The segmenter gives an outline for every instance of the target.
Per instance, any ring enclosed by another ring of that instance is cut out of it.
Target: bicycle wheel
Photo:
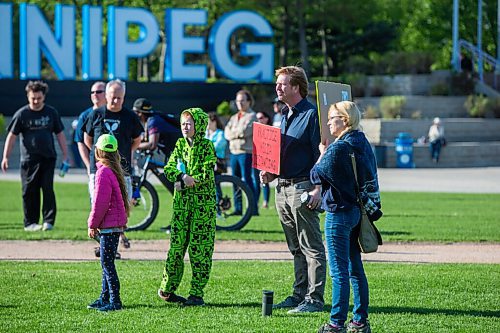
[[[251,188],[239,178],[231,175],[217,175],[215,178],[216,183],[217,201],[217,214],[216,229],[219,230],[233,231],[242,229],[249,221],[252,215],[252,209],[254,206],[254,197]]]
[[[128,226],[127,231],[145,230],[153,223],[158,213],[159,207],[159,202],[158,195],[156,190],[152,184],[145,180],[144,180],[140,189],[140,197],[136,204],[131,205],[130,214],[128,221]]]

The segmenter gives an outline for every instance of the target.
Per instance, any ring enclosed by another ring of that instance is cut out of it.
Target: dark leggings
[[[100,258],[102,270],[102,284],[101,299],[106,302],[117,304],[121,304],[120,293],[120,284],[115,265],[115,258],[119,242],[120,233],[116,232],[111,233],[105,233],[100,235]]]

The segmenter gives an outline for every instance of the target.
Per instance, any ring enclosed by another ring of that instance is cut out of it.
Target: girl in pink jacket
[[[87,306],[88,309],[97,309],[101,311],[109,311],[120,310],[122,306],[120,295],[120,284],[114,262],[120,235],[126,227],[129,208],[129,204],[126,186],[120,161],[120,155],[117,150],[118,143],[115,137],[109,134],[104,134],[99,137],[95,147],[96,164],[98,169],[95,176],[95,186],[91,212],[88,221],[88,237],[93,238],[100,238],[100,258],[102,270],[102,288],[100,297],[95,301]]]

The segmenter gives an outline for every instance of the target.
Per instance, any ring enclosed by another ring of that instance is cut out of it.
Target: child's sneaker
[[[87,309],[98,309],[104,306],[110,302],[108,302],[104,301],[100,298],[96,300],[88,305],[87,304]]]
[[[98,311],[104,312],[121,310],[122,308],[122,304],[120,303],[108,303],[103,306],[98,308]]]
[[[186,302],[186,300],[184,297],[177,295],[174,293],[167,293],[163,291],[160,289],[158,289],[158,296],[163,300],[167,302],[174,303],[180,303],[182,304]]]
[[[371,333],[371,330],[370,325],[368,321],[365,322],[367,323],[362,323],[351,320],[348,325],[347,328],[347,332],[352,333]]]
[[[318,333],[346,333],[347,331],[345,327],[344,326],[340,326],[334,325],[330,323],[327,323],[320,327],[320,328],[318,331]]]
[[[182,304],[185,306],[204,306],[205,304],[205,303],[202,297],[198,297],[196,296],[190,295],[187,300]]]

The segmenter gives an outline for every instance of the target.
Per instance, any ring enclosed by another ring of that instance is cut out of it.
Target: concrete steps
[[[394,120],[366,119],[362,121],[363,129],[369,140],[375,147],[376,156],[380,167],[393,168],[397,166],[394,140],[400,132],[410,133],[415,142],[413,148],[413,161],[416,168],[455,167],[477,167],[500,166],[500,119],[444,118],[442,122],[445,129],[445,136],[447,140],[447,146],[442,148],[440,162],[436,164],[432,162],[428,143],[423,144],[415,143],[419,137],[426,137],[431,121],[427,120],[412,120],[406,119]]]

